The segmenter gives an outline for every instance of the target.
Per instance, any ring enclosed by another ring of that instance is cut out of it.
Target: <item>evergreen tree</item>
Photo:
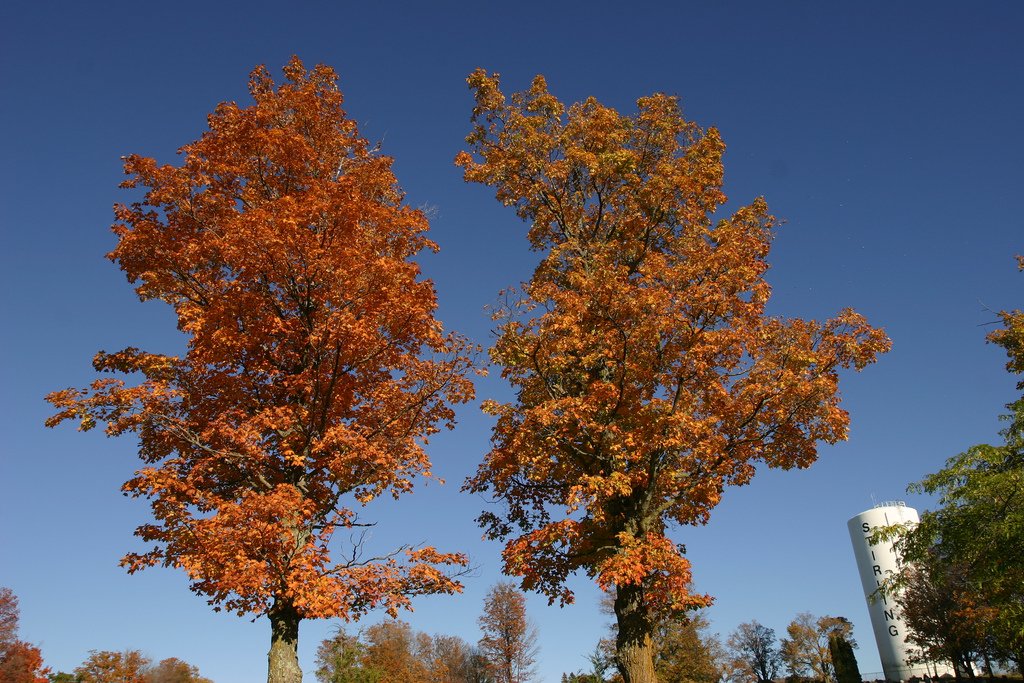
[[[852,645],[842,634],[834,633],[829,636],[829,647],[833,666],[837,683],[861,683],[861,676]]]

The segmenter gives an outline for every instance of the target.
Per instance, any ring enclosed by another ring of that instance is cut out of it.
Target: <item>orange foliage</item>
[[[18,624],[20,611],[18,605],[18,600],[11,589],[4,587],[0,587],[0,646],[16,639],[18,628]]]
[[[379,672],[382,681],[400,681],[410,683],[425,683],[429,680],[428,676],[427,663],[418,656],[420,647],[425,639],[426,634],[414,632],[409,624],[400,620],[385,620],[369,627],[365,634],[367,644],[365,649],[364,664],[368,669]]]
[[[147,683],[214,683],[209,679],[201,676],[197,667],[179,659],[172,657],[160,661],[157,665],[150,667],[147,672]]]
[[[0,679],[6,683],[48,683],[49,679],[50,667],[44,667],[40,649],[33,645],[17,639],[6,644],[0,655]]]
[[[149,683],[147,675],[150,663],[150,659],[137,650],[130,649],[123,652],[89,650],[89,658],[80,666],[76,668],[74,672],[82,683]]]
[[[660,94],[638,100],[639,113],[627,117],[590,99],[567,108],[547,91],[543,77],[507,101],[496,77],[479,70],[467,79],[476,97],[469,151],[455,158],[467,180],[494,186],[497,198],[530,224],[528,238],[543,258],[521,292],[506,291],[507,302],[495,312],[500,335],[490,354],[517,391],[515,403],[485,402],[485,409],[497,418],[491,453],[465,488],[493,495],[507,505],[505,514],[484,513],[480,519],[490,537],[506,539],[505,570],[522,578],[523,586],[567,603],[574,597],[564,582],[570,573],[583,569],[607,589],[630,587],[632,593],[615,607],[649,623],[648,612],[684,610],[708,604],[709,597],[689,594],[690,564],[666,534],[670,524],[704,524],[726,486],[747,484],[759,463],[778,468],[807,467],[817,458],[816,442],[844,440],[849,416],[839,408],[838,370],[864,367],[891,346],[884,334],[848,308],[826,323],[765,316],[770,287],[764,280],[774,220],[762,198],[714,223],[711,216],[726,199],[721,189],[723,143],[716,129],[702,130],[682,117],[677,98]]]
[[[1003,347],[1009,358],[1006,367],[1008,371],[1017,374],[1024,374],[1024,314],[1020,310],[1004,311],[998,313],[1004,328],[987,334],[987,340]],[[1024,256],[1016,255],[1019,270],[1024,271]],[[1017,385],[1018,390],[1024,390],[1024,380],[1020,380]]]
[[[479,642],[479,646],[489,663],[489,669],[495,683],[526,683],[536,679],[536,670],[534,666],[539,648],[537,644],[537,629],[526,616],[526,597],[510,582],[501,582],[491,587],[485,599],[484,612],[478,620],[483,635]]]
[[[11,589],[0,586],[0,681],[7,683],[48,683],[50,668],[44,667],[40,648],[17,638],[19,615],[18,600]]]
[[[264,67],[254,69],[249,83],[255,106],[219,105],[201,139],[180,149],[181,166],[162,165],[136,154],[125,158],[126,188],[146,188],[143,200],[130,206],[116,205],[118,246],[107,257],[120,266],[142,300],[157,299],[172,305],[189,346],[183,358],[129,349],[95,356],[98,372],[141,376],[134,386],[117,377],[96,380],[88,390],[67,389],[47,396],[59,411],[47,425],[75,419],[84,431],[101,424],[109,436],[137,433],[144,467],[122,487],[126,494],[150,499],[155,520],[135,533],[156,547],[122,559],[129,572],[160,564],[181,567],[213,606],[243,613],[287,613],[288,620],[329,617],[354,618],[379,605],[393,613],[415,594],[458,591],[461,587],[444,569],[466,565],[464,555],[410,547],[384,557],[367,558],[356,547],[332,558],[331,537],[358,527],[357,510],[379,496],[409,493],[417,476],[430,477],[430,462],[421,444],[442,425],[453,425],[452,405],[472,398],[470,347],[461,337],[445,334],[434,316],[436,293],[413,259],[420,250],[434,250],[424,213],[407,207],[391,170],[392,160],[368,145],[343,110],[334,70],[320,64],[310,72],[295,58],[283,69],[288,80],[277,88]]]

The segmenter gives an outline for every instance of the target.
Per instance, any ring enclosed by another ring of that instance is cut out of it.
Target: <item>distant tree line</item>
[[[210,679],[204,677],[199,674],[198,668],[174,657],[165,659],[154,665],[151,659],[135,649],[128,649],[120,652],[91,650],[86,660],[70,674],[61,672],[49,676],[50,683],[213,683]]]
[[[91,650],[86,660],[71,673],[53,672],[51,668],[44,666],[40,648],[18,639],[18,624],[20,612],[17,598],[10,589],[0,587],[0,683],[213,683],[208,679],[201,676],[196,667],[176,658],[167,658],[154,665],[150,659],[137,650],[130,649],[121,652]]]
[[[480,640],[474,646],[457,636],[417,632],[406,622],[391,617],[352,635],[341,628],[334,637],[324,640],[318,647],[316,676],[319,683],[528,683],[536,678],[537,630],[527,617],[525,596],[510,582],[501,582],[492,587],[485,598],[483,612],[478,620],[481,630]]]
[[[659,683],[765,683],[780,677],[785,671],[790,681],[829,683],[860,683],[861,678],[853,651],[858,645],[852,636],[852,623],[842,617],[816,617],[809,613],[799,614],[787,627],[787,638],[777,639],[774,630],[754,621],[741,624],[725,639],[713,632],[704,609],[682,615],[663,617],[654,624],[653,646],[655,675]],[[615,635],[611,633],[600,641],[593,653],[587,656],[589,670],[563,674],[562,683],[622,683],[622,678],[615,665]]]

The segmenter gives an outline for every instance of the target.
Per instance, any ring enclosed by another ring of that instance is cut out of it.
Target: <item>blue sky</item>
[[[852,417],[850,441],[821,449],[819,463],[804,472],[761,472],[749,486],[728,491],[707,527],[676,530],[693,563],[697,588],[718,598],[708,615],[723,636],[753,618],[781,633],[798,612],[846,616],[855,623],[862,672],[880,671],[845,523],[878,498],[926,509],[932,501],[904,494],[904,488],[972,444],[997,440],[998,416],[1016,393],[1000,350],[983,342],[998,309],[1021,308],[1021,285],[1013,255],[1024,252],[1021,236],[1024,142],[1024,4],[1017,2],[794,2],[650,3],[330,2],[99,3],[8,3],[0,14],[0,184],[2,367],[0,378],[0,583],[20,596],[22,638],[40,644],[48,665],[70,672],[93,649],[139,648],[156,660],[179,656],[219,683],[264,679],[269,624],[211,611],[179,572],[159,568],[128,577],[116,562],[139,546],[131,531],[148,518],[146,504],[121,497],[119,487],[137,467],[133,441],[44,428],[46,392],[90,381],[92,354],[132,346],[162,353],[182,348],[170,312],[156,303],[140,304],[118,269],[101,257],[113,247],[111,205],[124,200],[120,157],[133,152],[173,163],[175,149],[202,134],[206,115],[224,100],[247,103],[246,77],[261,63],[276,75],[291,55],[337,69],[348,112],[391,157],[410,204],[436,207],[431,235],[443,251],[422,258],[423,272],[436,282],[444,325],[489,345],[491,323],[482,310],[506,286],[528,278],[537,257],[526,249],[525,227],[483,187],[466,185],[452,162],[468,132],[472,99],[463,79],[477,66],[501,73],[506,92],[526,88],[535,74],[545,74],[552,92],[568,103],[590,96],[628,113],[638,98],[660,90],[680,95],[688,119],[720,129],[726,143],[725,189],[734,207],[762,194],[782,224],[771,255],[772,315],[824,318],[849,305],[889,332],[895,346],[877,365],[842,379],[844,405]],[[406,618],[419,630],[452,634],[474,642],[484,593],[500,577],[499,546],[482,541],[473,520],[485,503],[458,490],[488,447],[490,420],[469,405],[459,412],[459,429],[430,443],[436,473],[449,481],[367,509],[381,545],[420,541],[470,553],[479,568],[461,596],[423,599]],[[556,683],[562,671],[579,670],[606,626],[594,588],[580,579],[577,604],[560,610],[532,597],[528,607],[540,630],[542,679]],[[337,624],[304,622],[299,657],[310,681],[315,647]],[[509,392],[495,372],[477,385],[479,398],[506,398]]]

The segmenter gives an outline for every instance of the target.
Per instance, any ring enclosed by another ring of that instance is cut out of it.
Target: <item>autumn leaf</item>
[[[127,349],[96,354],[95,370],[115,376],[96,380],[88,389],[57,391],[47,398],[58,411],[46,424],[75,421],[85,430],[102,425],[109,436],[136,434],[144,467],[122,486],[125,494],[150,500],[154,519],[135,532],[152,550],[128,554],[121,563],[131,572],[157,565],[180,567],[214,608],[270,617],[273,636],[270,681],[299,681],[295,645],[301,618],[355,619],[378,606],[392,612],[408,606],[411,595],[460,591],[456,576],[468,562],[464,554],[402,547],[375,557],[360,546],[358,512],[378,497],[409,494],[417,477],[430,477],[430,461],[422,445],[432,433],[455,422],[452,406],[473,398],[471,347],[461,336],[446,334],[434,316],[437,296],[414,259],[422,250],[435,251],[424,214],[405,205],[388,157],[378,154],[344,112],[335,72],[322,64],[309,71],[295,57],[284,67],[286,82],[277,86],[263,66],[250,75],[251,107],[223,102],[209,118],[209,132],[181,149],[181,165],[163,165],[137,154],[125,157],[126,187],[145,190],[140,201],[115,206],[117,246],[107,257],[123,270],[140,298],[170,304],[189,345],[183,358]],[[350,548],[337,541],[352,534],[356,540]]]
[[[670,526],[705,524],[727,485],[747,484],[759,464],[786,469],[808,467],[817,459],[818,445],[846,439],[848,416],[839,406],[839,371],[863,368],[891,346],[885,334],[848,308],[826,322],[773,318],[764,313],[771,290],[765,279],[775,220],[761,198],[723,218],[713,216],[726,199],[722,189],[724,144],[715,128],[703,130],[683,118],[677,97],[659,94],[639,99],[637,113],[626,116],[591,99],[566,107],[550,94],[541,76],[528,91],[504,97],[497,76],[478,69],[467,79],[476,99],[468,150],[455,157],[467,181],[493,186],[497,201],[512,207],[527,224],[527,239],[541,257],[531,279],[492,310],[498,337],[489,354],[516,392],[512,403],[484,402],[484,410],[496,418],[491,450],[464,489],[492,496],[504,506],[478,518],[490,538],[505,540],[505,571],[555,601],[572,602],[567,576],[581,570],[616,595],[619,666],[626,683],[652,682],[651,625],[655,616],[708,605],[710,597],[690,594],[691,565],[668,535]]]

